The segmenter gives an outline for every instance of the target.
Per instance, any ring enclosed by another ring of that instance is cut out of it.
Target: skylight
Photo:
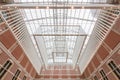
[[[46,9],[38,9],[40,8],[32,9],[22,9],[20,10],[24,18],[24,20],[27,26],[27,28],[30,34],[37,51],[40,56],[44,57],[45,64],[63,63],[70,64],[76,64],[77,62],[77,60],[86,47],[87,42],[92,31],[94,27],[95,23],[97,19],[97,15],[98,15],[100,10],[98,9],[74,9],[74,7],[73,5],[71,9],[49,9],[49,5],[57,6],[58,5],[63,5],[63,6],[75,4],[82,4],[101,3],[105,3],[105,0],[14,0],[16,4],[17,3],[24,3],[26,2],[37,3],[37,2],[41,5],[47,5]]]

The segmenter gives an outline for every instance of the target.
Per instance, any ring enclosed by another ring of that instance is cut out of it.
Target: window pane
[[[102,74],[103,80],[108,80],[108,79],[104,71],[102,69],[100,72],[101,76]]]
[[[97,76],[94,76],[94,80],[98,80]]]
[[[23,80],[26,80],[26,76],[25,77],[24,75]]]
[[[17,70],[15,74],[12,79],[13,80],[17,80],[18,77],[20,73],[20,70]]]
[[[114,73],[118,78],[119,80],[120,78],[120,70],[112,60],[109,64],[108,62],[108,64],[113,71]]]
[[[12,64],[10,61],[7,61],[0,70],[0,79],[3,77]]]

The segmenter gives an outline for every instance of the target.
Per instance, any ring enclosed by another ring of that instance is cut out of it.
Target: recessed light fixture
[[[71,6],[71,9],[74,9],[74,6]]]
[[[49,6],[47,6],[46,9],[49,9]]]
[[[82,6],[82,9],[84,9],[84,6]]]
[[[106,9],[106,7],[103,7],[103,9]]]
[[[16,5],[15,8],[17,8]]]
[[[40,7],[36,6],[36,10],[37,9]]]
[[[112,9],[112,7],[109,8]]]

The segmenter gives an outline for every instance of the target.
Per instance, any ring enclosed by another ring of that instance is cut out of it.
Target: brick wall
[[[103,69],[104,73],[105,71],[106,76],[108,79],[109,80],[119,80],[120,78],[115,75],[115,74],[109,66],[108,63],[111,61],[113,61],[115,64],[119,69],[120,71],[120,45],[117,44],[120,44],[120,18],[119,18],[114,25],[112,29],[105,39],[102,44],[99,48],[94,56],[87,67],[82,75],[82,78],[90,80],[96,80],[94,79],[95,75],[98,79],[98,80],[102,80],[103,78],[101,74],[100,75],[100,70]]]
[[[6,62],[8,60],[12,61],[12,65],[5,74],[0,80],[2,79],[3,80],[11,80],[13,77],[17,69],[20,69],[21,72],[18,78],[20,80],[22,80],[25,75],[27,78],[26,80],[30,80],[35,77],[36,73],[35,69],[34,68],[29,60],[25,54],[23,50],[16,40],[15,38],[9,29],[8,29],[6,30],[5,31],[0,33],[0,42],[3,44],[4,48],[0,47],[0,69],[1,69]]]

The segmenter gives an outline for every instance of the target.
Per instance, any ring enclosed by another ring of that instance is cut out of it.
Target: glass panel
[[[101,76],[102,74],[103,80],[108,80],[108,79],[104,71],[102,69],[100,72]]]
[[[94,80],[98,80],[97,76],[94,76]]]
[[[18,77],[21,71],[19,70],[18,69],[12,79],[13,80],[17,80]]]
[[[22,80],[26,80],[27,77],[25,75]]]
[[[7,71],[10,67],[12,64],[10,61],[8,61],[2,66],[4,67],[0,68],[0,79],[5,75]]]
[[[119,80],[120,78],[120,70],[113,61],[109,61],[111,62],[108,64],[115,74],[118,78]]]
[[[86,46],[88,39],[89,41],[89,36],[90,36],[93,29],[99,13],[101,11],[98,9],[61,9],[21,9],[21,12],[24,17],[24,19],[34,44],[36,47],[35,39],[34,41],[33,34],[45,34],[49,36],[41,36],[38,38],[42,38],[44,43],[44,47],[46,48],[46,53],[42,54],[42,55],[46,54],[48,58],[48,62],[46,63],[52,63],[54,58],[50,59],[52,55],[52,52],[56,51],[58,52],[63,51],[68,53],[68,56],[64,56],[66,57],[64,58],[59,60],[63,60],[58,62],[64,62],[66,61],[65,59],[69,60],[70,61],[67,61],[67,63],[71,63],[75,61],[71,61],[71,60],[75,60],[72,58],[75,58],[77,57],[73,55],[77,53],[74,53],[76,49],[75,50],[77,39],[78,41],[78,36],[71,36],[71,34],[77,35],[78,34],[86,34],[87,36],[85,43],[81,40],[80,44],[84,44],[81,52],[83,52]],[[106,0],[13,0],[16,2],[34,2],[38,3],[42,5],[45,5],[46,7],[50,5],[56,6],[60,4],[61,4],[64,6],[72,4],[76,5],[81,4],[83,4],[106,3]],[[70,36],[63,36],[63,34],[67,35],[68,34]],[[57,34],[62,35],[60,36],[56,36]],[[36,46],[37,52],[39,48],[39,47],[37,48]],[[67,57],[71,57],[72,59],[70,59]],[[50,36],[53,34],[54,34],[54,36]],[[55,60],[58,61],[58,60],[59,59]],[[38,41],[37,43],[39,43]]]

